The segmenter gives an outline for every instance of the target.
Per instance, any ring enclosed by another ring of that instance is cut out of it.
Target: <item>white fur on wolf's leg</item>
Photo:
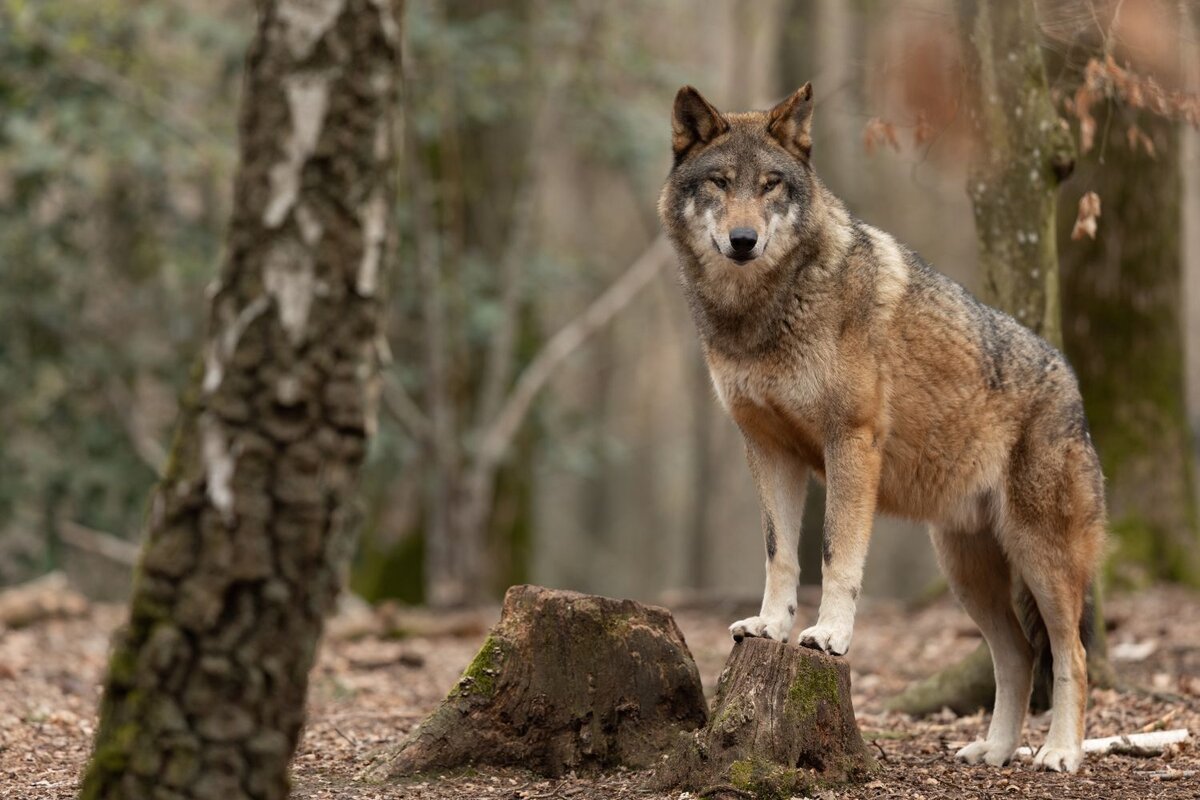
[[[955,758],[973,765],[983,762],[993,766],[1003,766],[1011,761],[1017,748],[1017,742],[990,741],[981,739],[971,743],[962,748],[956,753]]]
[[[757,616],[740,620],[730,625],[729,630],[735,642],[741,642],[745,637],[771,639],[787,643],[792,624],[792,618],[789,614],[781,618],[770,618],[762,616]]]
[[[853,620],[849,622],[834,624],[827,624],[819,621],[817,625],[807,628],[801,632],[799,641],[802,646],[820,650],[827,653],[840,656],[848,652],[853,632]]]
[[[1014,758],[1020,739],[1031,688],[1031,675],[1028,662],[1011,643],[1006,644],[994,637],[989,646],[993,654],[996,678],[996,692],[993,712],[986,738],[972,742],[959,750],[954,757],[975,765],[981,761],[992,766],[1004,766]]]
[[[800,635],[799,643],[803,646],[835,655],[843,655],[848,651],[852,638],[856,604],[850,592],[827,586],[824,591],[816,625],[803,630]]]
[[[1077,771],[1083,760],[1083,752],[1081,747],[1070,747],[1052,746],[1048,743],[1037,752],[1034,758],[1034,768],[1047,770],[1072,773]]]

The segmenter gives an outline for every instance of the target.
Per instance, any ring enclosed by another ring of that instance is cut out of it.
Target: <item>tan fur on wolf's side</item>
[[[1007,764],[1018,745],[1030,696],[1035,649],[1050,646],[1053,658],[1053,725],[1035,760],[1037,767],[1074,772],[1081,763],[1086,682],[1085,650],[1081,631],[1088,588],[1106,536],[1103,485],[1075,377],[1059,352],[1007,315],[984,305],[888,235],[854,218],[817,178],[811,164],[812,89],[808,84],[767,113],[720,113],[689,86],[676,96],[673,121],[674,164],[660,199],[659,215],[678,253],[680,276],[719,400],[741,430],[762,506],[767,578],[761,614],[732,624],[732,637],[759,636],[787,641],[794,623],[802,503],[810,473],[827,481],[823,588],[818,620],[800,633],[801,644],[842,655],[848,648],[875,509],[929,522],[941,565],[962,604],[980,627],[993,655],[998,690],[988,735],[957,753],[969,763]]]

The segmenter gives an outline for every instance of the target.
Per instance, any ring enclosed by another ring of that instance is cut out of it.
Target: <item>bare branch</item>
[[[93,529],[70,520],[64,520],[59,523],[58,532],[61,541],[119,564],[132,567],[136,565],[139,549],[137,545],[108,533]]]
[[[1113,754],[1130,755],[1143,757],[1162,754],[1171,746],[1181,744],[1189,740],[1190,734],[1186,728],[1173,730],[1136,733],[1084,740],[1083,751],[1094,756],[1098,755]],[[1035,754],[1031,747],[1019,747],[1013,755],[1018,758],[1030,758]]]
[[[431,439],[433,431],[432,423],[404,388],[394,381],[385,381],[382,396],[384,408],[397,422],[403,426],[412,438],[423,443],[427,442]]]
[[[137,455],[160,479],[164,474],[168,458],[167,450],[151,433],[142,422],[141,415],[131,392],[124,384],[117,380],[111,380],[105,386],[110,404],[117,415]]]
[[[501,311],[499,326],[491,338],[491,345],[485,367],[476,419],[477,428],[481,428],[498,413],[516,365],[515,345],[520,321],[520,312],[522,265],[533,249],[537,206],[536,202],[541,160],[550,148],[558,124],[564,91],[572,79],[582,41],[563,46],[554,61],[544,72],[548,77],[542,99],[528,140],[522,183],[516,194],[510,235],[499,266],[500,305]],[[578,28],[582,31],[592,31],[594,27],[590,18],[582,21]],[[601,3],[589,7],[587,13],[593,16],[601,10]]]
[[[635,298],[669,259],[670,248],[665,235],[660,234],[648,248],[580,315],[557,331],[535,356],[519,377],[500,411],[490,424],[480,441],[476,456],[477,464],[485,469],[497,464],[527,415],[536,396],[563,362],[592,336],[606,325]]]

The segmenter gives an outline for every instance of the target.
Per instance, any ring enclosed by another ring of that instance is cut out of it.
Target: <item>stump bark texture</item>
[[[666,782],[710,795],[727,786],[732,794],[787,798],[828,785],[862,779],[876,768],[856,726],[850,693],[849,667],[844,659],[770,640],[752,638],[735,645],[720,679],[708,725],[688,740],[672,758],[665,773]]]
[[[552,777],[570,771],[619,766],[646,767],[671,748],[681,733],[703,726],[707,715],[699,673],[681,633],[668,610],[634,602],[519,585],[507,591],[501,618],[445,701],[396,750],[383,756],[367,770],[367,777],[381,779],[480,764],[524,767]]]

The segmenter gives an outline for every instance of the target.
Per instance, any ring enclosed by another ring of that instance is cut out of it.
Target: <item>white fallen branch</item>
[[[1114,754],[1140,756],[1152,756],[1162,754],[1169,746],[1187,741],[1190,737],[1188,729],[1173,729],[1173,730],[1139,733],[1085,740],[1083,744],[1084,754],[1099,755]],[[1029,747],[1019,747],[1014,755],[1019,758],[1031,758],[1035,751]]]

